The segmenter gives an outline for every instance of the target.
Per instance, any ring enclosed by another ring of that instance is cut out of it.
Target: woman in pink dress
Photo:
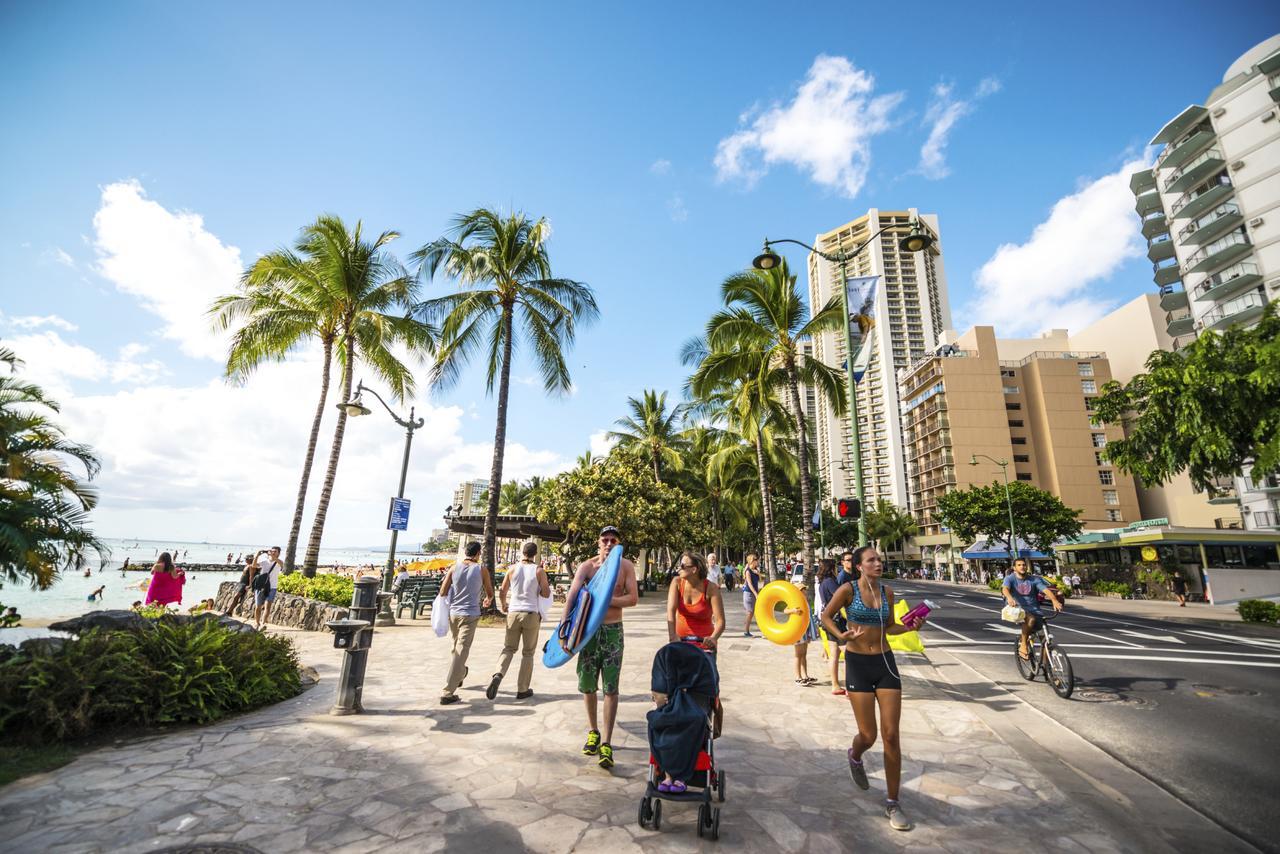
[[[151,579],[145,599],[146,604],[157,603],[163,605],[182,602],[182,588],[185,583],[185,572],[175,566],[169,553],[163,552],[153,567]]]

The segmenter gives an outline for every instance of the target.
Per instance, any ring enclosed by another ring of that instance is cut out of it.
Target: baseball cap
[[[611,534],[621,540],[621,533],[617,527],[612,525],[607,525],[601,529],[599,536],[604,536],[607,534]]]

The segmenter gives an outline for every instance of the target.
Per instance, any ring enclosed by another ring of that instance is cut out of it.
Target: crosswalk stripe
[[[1171,643],[1183,644],[1183,641],[1171,635],[1159,635],[1143,633],[1121,628],[1114,631],[1135,637],[1162,642]]]

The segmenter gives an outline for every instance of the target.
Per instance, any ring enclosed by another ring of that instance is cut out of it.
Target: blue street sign
[[[407,530],[410,508],[410,499],[394,498],[390,499],[390,506],[387,527],[388,530],[404,531]]]

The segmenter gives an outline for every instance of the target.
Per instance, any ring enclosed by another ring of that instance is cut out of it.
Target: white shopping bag
[[[541,620],[545,621],[549,617],[553,604],[553,596],[542,597],[538,596],[538,610]]]
[[[1006,605],[1001,612],[1001,619],[1006,622],[1013,623],[1021,623],[1024,619],[1024,612],[1022,608],[1011,605]]]
[[[439,595],[433,600],[431,621],[433,629],[437,637],[444,637],[449,631],[450,602],[452,598],[452,589],[446,598]]]

